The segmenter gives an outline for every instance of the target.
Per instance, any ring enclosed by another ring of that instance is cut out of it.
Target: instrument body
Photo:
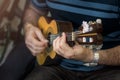
[[[102,36],[98,31],[97,33],[94,29],[92,32],[82,33],[81,30],[74,32],[73,31],[73,27],[71,22],[64,21],[60,21],[52,19],[53,18],[41,16],[38,22],[38,25],[43,34],[45,38],[49,40],[48,47],[41,53],[37,55],[37,59],[38,63],[39,64],[41,65],[45,63],[46,59],[48,56],[52,59],[54,59],[56,55],[56,52],[53,51],[53,49],[52,45],[53,41],[56,37],[61,36],[61,33],[64,32],[65,32],[67,37],[66,36],[67,42],[70,46],[74,46],[75,42],[76,42],[82,45],[88,45],[86,46],[94,44],[95,45],[101,45],[102,43]],[[91,37],[92,41],[88,40],[89,41],[84,41],[83,38],[88,38],[90,39]]]

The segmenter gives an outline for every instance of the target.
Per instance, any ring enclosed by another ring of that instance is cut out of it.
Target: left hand
[[[62,34],[61,38],[60,36],[56,38],[53,42],[53,50],[59,55],[60,55],[65,58],[70,59],[80,60],[85,62],[89,62],[92,61],[93,55],[92,56],[92,51],[89,49],[85,48],[78,44],[76,44],[72,47],[69,46],[66,42],[66,37],[65,33],[62,33]]]

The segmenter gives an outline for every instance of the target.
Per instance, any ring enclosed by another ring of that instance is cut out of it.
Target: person
[[[94,1],[86,0],[88,1],[80,0],[31,0],[31,2],[28,8],[25,13],[23,22],[24,22],[25,35],[25,39],[26,45],[29,49],[31,52],[33,56],[37,56],[39,54],[47,47],[48,41],[44,36],[41,31],[38,27],[38,19],[42,16],[47,16],[49,12],[51,13],[51,17],[54,19],[64,21],[71,21],[74,27],[74,30],[77,30],[78,27],[82,22],[84,20],[86,21],[95,20],[98,18],[102,19],[104,40],[102,49],[96,52],[87,48],[82,47],[82,45],[75,44],[72,48],[66,42],[66,36],[64,32],[63,31],[62,36],[57,37],[53,42],[53,50],[59,55],[63,57],[65,57],[57,64],[49,64],[41,66],[40,64],[37,68],[36,68],[27,76],[25,80],[76,80],[103,80],[107,79],[114,80],[119,80],[120,70],[119,68],[120,64],[120,37],[119,39],[120,33],[120,27],[119,29],[120,24],[120,20],[119,1],[111,0],[113,1],[103,1],[105,0],[98,1]],[[94,66],[88,66],[82,65],[86,62],[91,62],[94,61],[98,63],[98,65]],[[94,53],[97,53],[97,57],[95,57]]]
[[[120,37],[119,39],[120,31],[120,27],[119,29],[120,23],[120,15],[119,0],[104,1],[104,0],[97,1],[83,0],[31,0],[29,5],[26,10],[24,14],[23,24],[24,24],[25,39],[25,43],[30,52],[24,52],[27,53],[32,53],[32,55],[36,57],[39,53],[40,55],[43,50],[45,50],[48,45],[49,41],[45,38],[41,31],[38,27],[38,19],[42,16],[47,16],[50,11],[52,18],[56,19],[57,20],[68,21],[72,22],[72,23],[74,27],[74,31],[77,30],[78,26],[81,25],[81,24],[83,20],[88,21],[95,20],[98,18],[102,19],[104,40],[102,49],[96,52],[90,49],[82,47],[82,45],[75,44],[72,48],[66,42],[66,35],[63,31],[62,36],[57,37],[53,42],[53,49],[58,55],[63,57],[64,58],[56,59],[50,59],[48,60],[48,64],[44,65],[40,65],[36,64],[35,67],[31,73],[26,76],[24,80],[103,80],[107,79],[114,80],[119,80],[120,71],[119,67],[120,63]],[[97,65],[89,66],[84,65],[85,62],[89,63],[93,62],[94,60],[96,64],[97,62]],[[96,53],[97,57],[94,55]],[[54,63],[49,63],[49,62],[53,62]],[[26,58],[27,60],[27,55]]]

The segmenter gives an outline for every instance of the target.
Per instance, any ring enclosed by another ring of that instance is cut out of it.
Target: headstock
[[[103,42],[102,31],[103,33],[102,23],[101,19],[97,19],[96,21],[88,21],[90,22],[83,21],[83,22],[79,28],[79,29],[80,30],[76,31],[84,36],[78,36],[77,40],[79,43],[80,44],[91,49],[94,49],[92,48],[96,49],[100,49],[102,46]]]

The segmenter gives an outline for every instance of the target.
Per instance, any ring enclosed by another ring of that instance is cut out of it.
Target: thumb
[[[66,35],[64,31],[62,34],[62,40],[65,44],[66,40]]]

